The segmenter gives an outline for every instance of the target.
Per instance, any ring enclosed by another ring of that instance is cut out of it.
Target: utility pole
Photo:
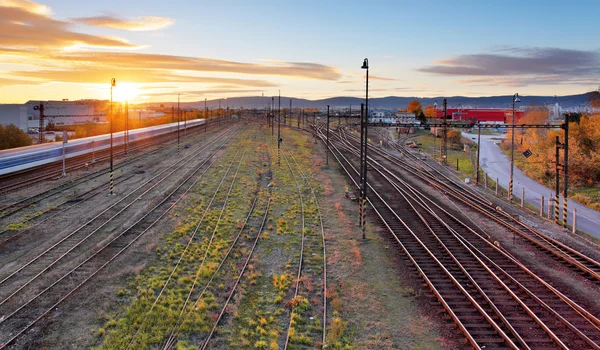
[[[44,142],[44,134],[43,134],[45,126],[44,104],[40,102],[39,109],[39,144],[43,144]],[[112,92],[111,95],[112,97]]]
[[[554,223],[559,224],[559,203],[560,181],[560,172],[561,168],[560,159],[560,149],[562,145],[559,141],[559,137],[556,135],[555,148],[555,201],[554,206],[555,210],[554,217]]]
[[[477,151],[477,162],[476,169],[477,173],[476,174],[476,184],[479,185],[480,179],[480,159],[481,139],[481,127],[480,122],[477,123],[478,127],[478,132]]]
[[[564,130],[564,138],[565,136],[563,147],[564,145],[564,162],[563,166],[564,172],[564,178],[563,201],[563,227],[566,228],[568,219],[567,215],[568,201],[568,145],[569,129],[569,125],[568,114],[565,113],[564,118],[564,122],[563,126]],[[572,225],[575,227],[575,224]]]
[[[205,104],[204,123],[205,129],[204,127],[205,134],[207,130],[208,115],[207,104],[207,100],[205,97]]]
[[[128,121],[129,119],[128,106],[128,102],[126,99],[125,110],[125,125],[126,129],[125,136],[125,153],[127,156],[128,151],[129,133]]]
[[[274,96],[272,96],[271,111],[271,115],[269,119],[271,120],[272,139],[273,141],[274,133]]]
[[[328,162],[329,156],[329,130],[330,112],[330,107],[331,106],[327,105],[327,120],[326,139],[326,145],[327,143],[326,152],[326,166],[330,165],[329,164]]]
[[[443,101],[443,129],[442,142],[440,146],[440,156],[442,164],[445,165],[447,156],[446,151],[446,138],[447,128],[446,130],[447,124],[447,99],[444,98]]]
[[[278,166],[280,166],[280,157],[281,137],[281,98],[280,89],[279,91],[279,95],[278,114],[278,159]]]
[[[110,191],[110,195],[114,195],[113,166],[113,116],[113,102],[112,93],[113,87],[116,87],[116,79],[112,77],[111,82],[110,95],[111,99],[110,110],[110,172],[109,176],[110,186],[109,184]]]
[[[177,112],[178,110],[177,116],[178,114],[177,125],[177,153],[180,154],[180,104],[179,100],[180,96],[178,93],[178,107]]]

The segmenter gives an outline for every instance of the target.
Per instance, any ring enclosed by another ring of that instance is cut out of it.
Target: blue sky
[[[107,88],[92,79],[88,84],[75,77],[61,81],[60,69],[87,67],[88,59],[62,59],[66,47],[69,54],[80,52],[95,56],[96,61],[90,67],[103,66],[104,70],[93,74],[114,74],[129,79],[137,98],[149,100],[171,100],[180,92],[186,100],[244,95],[272,94],[280,88],[285,95],[316,99],[334,96],[361,96],[365,81],[360,66],[364,57],[369,57],[372,95],[376,97],[391,96],[440,96],[463,95],[475,96],[519,93],[523,95],[546,94],[575,94],[597,89],[600,84],[600,50],[596,25],[600,4],[596,1],[260,1],[171,1],[109,0],[94,2],[64,0],[60,1],[0,0],[0,5],[35,11],[34,4],[45,5],[44,18],[66,24],[67,30],[55,35],[67,39],[45,49],[58,53],[52,57],[38,57],[30,52],[39,50],[39,45],[14,43],[0,34],[0,48],[27,50],[27,59],[17,60],[14,53],[0,56],[0,102],[21,102],[14,100],[36,98],[101,98]],[[194,59],[234,62],[238,66],[251,65],[252,71],[243,68],[227,71],[228,62],[208,71],[204,67],[170,71],[168,77],[163,77],[165,66],[154,66],[144,60],[146,54],[166,55]],[[145,22],[144,16],[160,17],[165,25],[150,30],[136,31],[112,24],[85,22],[99,16],[124,22]],[[118,60],[98,60],[99,55],[115,52],[143,56],[139,67],[123,67]],[[131,74],[131,68],[148,68],[162,76],[137,82]],[[123,47],[100,44],[94,41],[96,36],[124,39],[133,47]],[[182,80],[179,76],[237,79],[226,83]],[[89,34],[91,39],[83,39],[73,48],[70,32]],[[312,76],[303,76],[302,70],[311,70],[316,63]],[[0,10],[0,21],[9,20],[4,18]],[[323,72],[317,78],[314,71]],[[24,84],[18,79],[30,79]]]

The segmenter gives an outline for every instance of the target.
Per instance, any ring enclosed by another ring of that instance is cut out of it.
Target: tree
[[[453,145],[460,146],[462,143],[462,136],[460,131],[458,130],[449,130],[447,133],[447,138],[449,142],[450,140],[451,145]]]
[[[424,113],[427,118],[437,118],[437,115],[436,110],[433,105],[427,105]]]
[[[422,106],[417,100],[413,100],[408,104],[407,109],[407,111],[410,112],[415,113],[415,117],[416,116],[420,113],[418,112],[422,112]]]
[[[0,124],[0,149],[7,149],[11,148],[27,146],[32,145],[33,141],[31,137],[13,124],[10,124],[5,127]]]
[[[426,123],[427,121],[426,115],[425,115],[422,110],[421,112],[417,114],[419,115],[416,115],[416,119],[422,122],[422,123]]]
[[[597,91],[594,91],[590,93],[590,98],[589,96],[590,102],[590,106],[591,104],[592,108],[600,108],[600,86]]]

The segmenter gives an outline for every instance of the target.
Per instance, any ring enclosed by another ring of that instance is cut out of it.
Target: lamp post
[[[512,201],[513,185],[514,163],[514,142],[515,136],[514,138],[515,128],[515,103],[520,103],[521,101],[517,92],[513,95],[512,106],[512,122],[511,145],[511,161],[510,176],[509,183],[508,198],[510,203]]]
[[[362,187],[361,210],[361,216],[362,238],[365,239],[366,237],[366,222],[365,222],[367,190],[367,166],[368,132],[368,119],[369,115],[368,98],[368,85],[369,69],[368,60],[369,59],[365,58],[361,67],[361,69],[366,69],[366,92],[365,111],[366,119],[364,123],[364,155],[363,159],[364,163],[362,167],[363,175],[362,173],[363,181]]]
[[[110,109],[110,176],[109,174],[110,182],[110,195],[114,195],[113,169],[113,99],[112,95],[113,87],[116,87],[116,82],[115,78],[111,78],[110,96],[111,100]]]

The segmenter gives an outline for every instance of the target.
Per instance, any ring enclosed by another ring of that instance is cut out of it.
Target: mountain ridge
[[[477,108],[512,108],[512,95],[475,97],[457,96],[446,97],[448,102],[448,107]],[[206,106],[211,109],[218,107],[220,101],[222,108],[230,107],[235,108],[270,108],[272,101],[277,109],[279,105],[279,98],[268,96],[252,96],[248,97],[233,97],[222,99],[206,100]],[[351,104],[353,109],[358,109],[361,103],[365,103],[363,98],[339,96],[325,99],[311,100],[292,97],[292,108],[326,108],[328,104],[333,108],[349,108]],[[406,108],[409,102],[416,99],[424,106],[437,102],[438,108],[442,108],[442,101],[444,97],[415,97],[388,96],[379,98],[369,98],[369,107],[374,109],[381,108],[385,109],[398,108]],[[563,109],[583,109],[589,106],[589,101],[593,98],[599,98],[600,92],[594,91],[581,94],[560,96],[556,96],[556,100]],[[519,95],[521,101],[520,106],[546,105],[554,104],[555,96],[535,96]],[[181,102],[181,108],[197,108],[202,109],[205,105],[205,101]],[[281,108],[289,108],[290,97],[281,96]],[[177,105],[172,102],[147,103],[149,105]]]

